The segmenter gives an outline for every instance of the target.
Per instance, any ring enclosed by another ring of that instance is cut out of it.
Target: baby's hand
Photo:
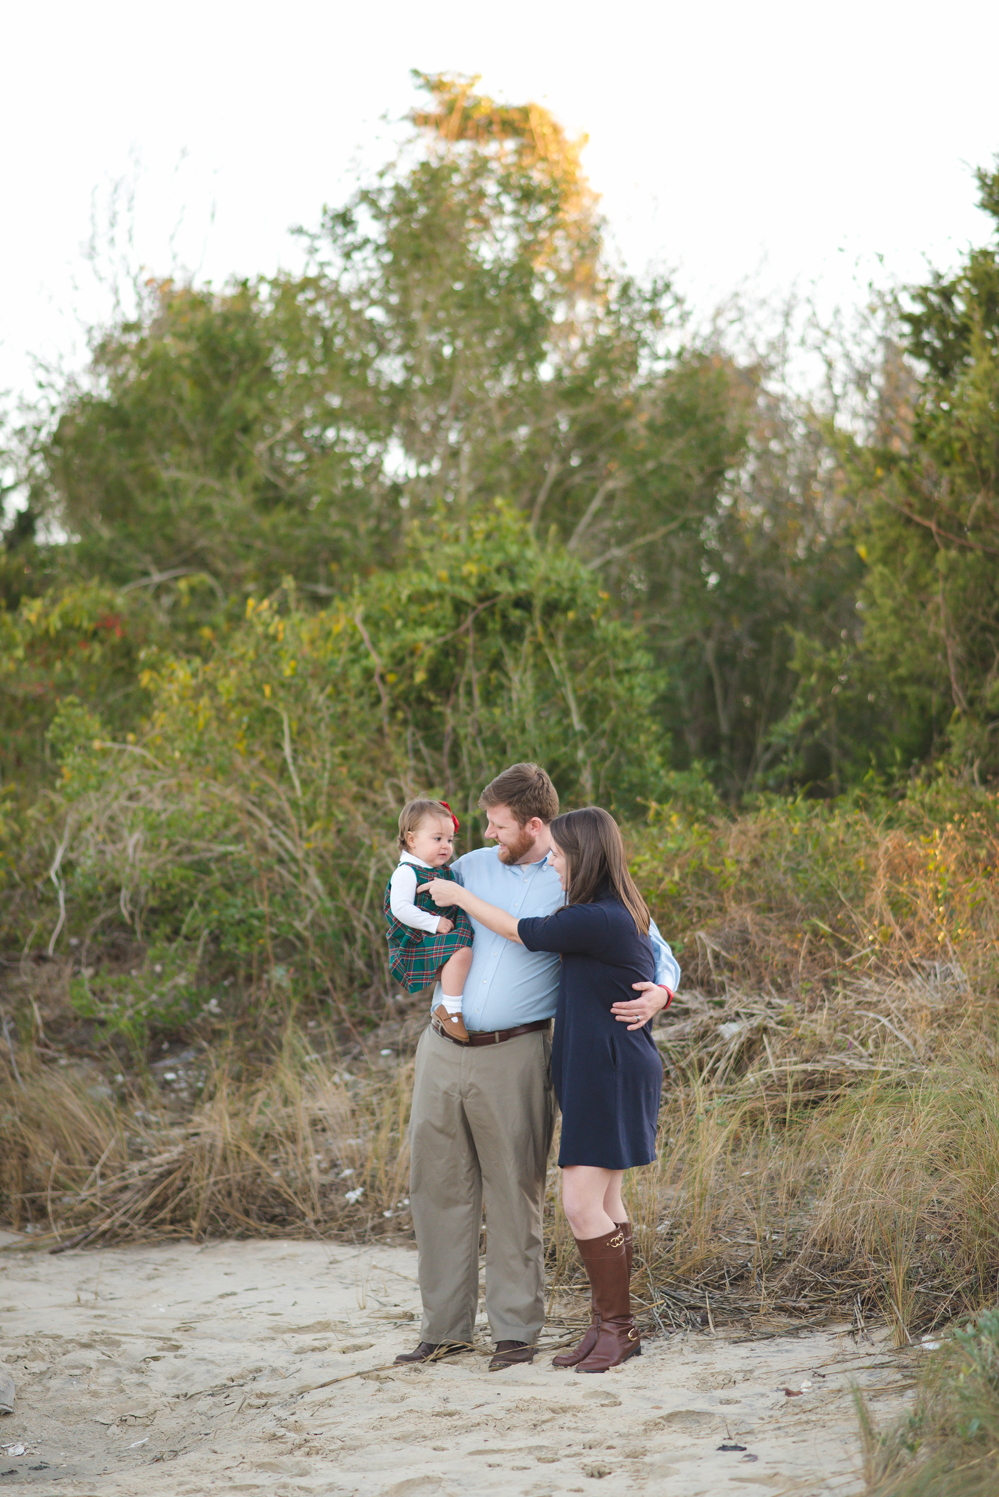
[[[446,934],[454,931],[454,925],[447,917],[441,916],[438,921],[437,930],[437,934]]]

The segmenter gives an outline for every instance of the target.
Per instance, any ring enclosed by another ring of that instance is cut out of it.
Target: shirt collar
[[[525,870],[539,871],[548,866],[549,853],[546,853],[540,860],[526,864],[505,865],[503,866]]]
[[[400,864],[406,863],[410,864],[414,864],[418,866],[429,866],[411,854],[407,851],[401,851],[399,859]]]

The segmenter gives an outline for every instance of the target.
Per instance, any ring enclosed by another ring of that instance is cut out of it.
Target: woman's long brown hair
[[[630,912],[640,933],[648,935],[651,917],[647,906],[628,870],[621,833],[613,817],[601,807],[591,806],[557,816],[550,824],[551,839],[567,859],[567,905],[593,903],[609,889]]]

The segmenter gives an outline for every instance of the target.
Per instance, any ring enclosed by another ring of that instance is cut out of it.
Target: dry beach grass
[[[635,1294],[646,1331],[739,1326],[749,1333],[851,1321],[858,1332],[883,1322],[898,1349],[994,1300],[999,1273],[999,918],[995,797],[979,796],[947,817],[915,807],[896,825],[861,808],[764,807],[749,817],[694,822],[660,812],[633,836],[634,864],[662,928],[678,941],[687,978],[656,1032],[667,1071],[658,1163],[627,1181],[639,1250]],[[335,1007],[301,1007],[252,994],[227,1016],[214,1004],[171,1032],[150,1025],[145,1048],[74,1014],[70,986],[78,961],[17,958],[6,968],[4,1041],[0,1048],[0,1188],[6,1220],[51,1248],[170,1238],[304,1236],[358,1243],[409,1240],[406,1133],[414,1043],[423,1022],[422,1004],[386,1006],[375,1028],[345,1024]],[[547,1232],[551,1329],[564,1335],[585,1313],[578,1260],[559,1206],[557,1169],[549,1180]],[[898,1439],[874,1432],[872,1451]],[[870,1481],[888,1478],[872,1455]]]
[[[638,1291],[649,1325],[678,1326],[736,1317],[885,1317],[899,1343],[988,1299],[999,1268],[999,1106],[995,1051],[959,972],[943,967],[876,986],[862,979],[806,1016],[775,997],[686,995],[657,1032],[668,1071],[659,1162],[628,1181],[640,1252]],[[331,1033],[287,1023],[278,1053],[252,1064],[233,1041],[162,1062],[144,1079],[116,1080],[93,1064],[46,1065],[22,1052],[19,1083],[8,1066],[2,1120],[4,1190],[25,1221],[52,1234],[52,1245],[172,1236],[305,1234],[363,1240],[408,1233],[406,1136],[412,1060],[380,1043],[346,1060],[337,1057]],[[579,1268],[558,1203],[556,1169],[549,1190],[549,1253],[553,1296],[572,1285]]]

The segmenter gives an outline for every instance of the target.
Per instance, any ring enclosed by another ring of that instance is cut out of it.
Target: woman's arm
[[[518,932],[518,920],[507,912],[486,902],[461,885],[449,880],[435,879],[419,887],[419,892],[428,891],[436,904],[441,907],[458,905],[474,920],[509,940],[522,945]]]

